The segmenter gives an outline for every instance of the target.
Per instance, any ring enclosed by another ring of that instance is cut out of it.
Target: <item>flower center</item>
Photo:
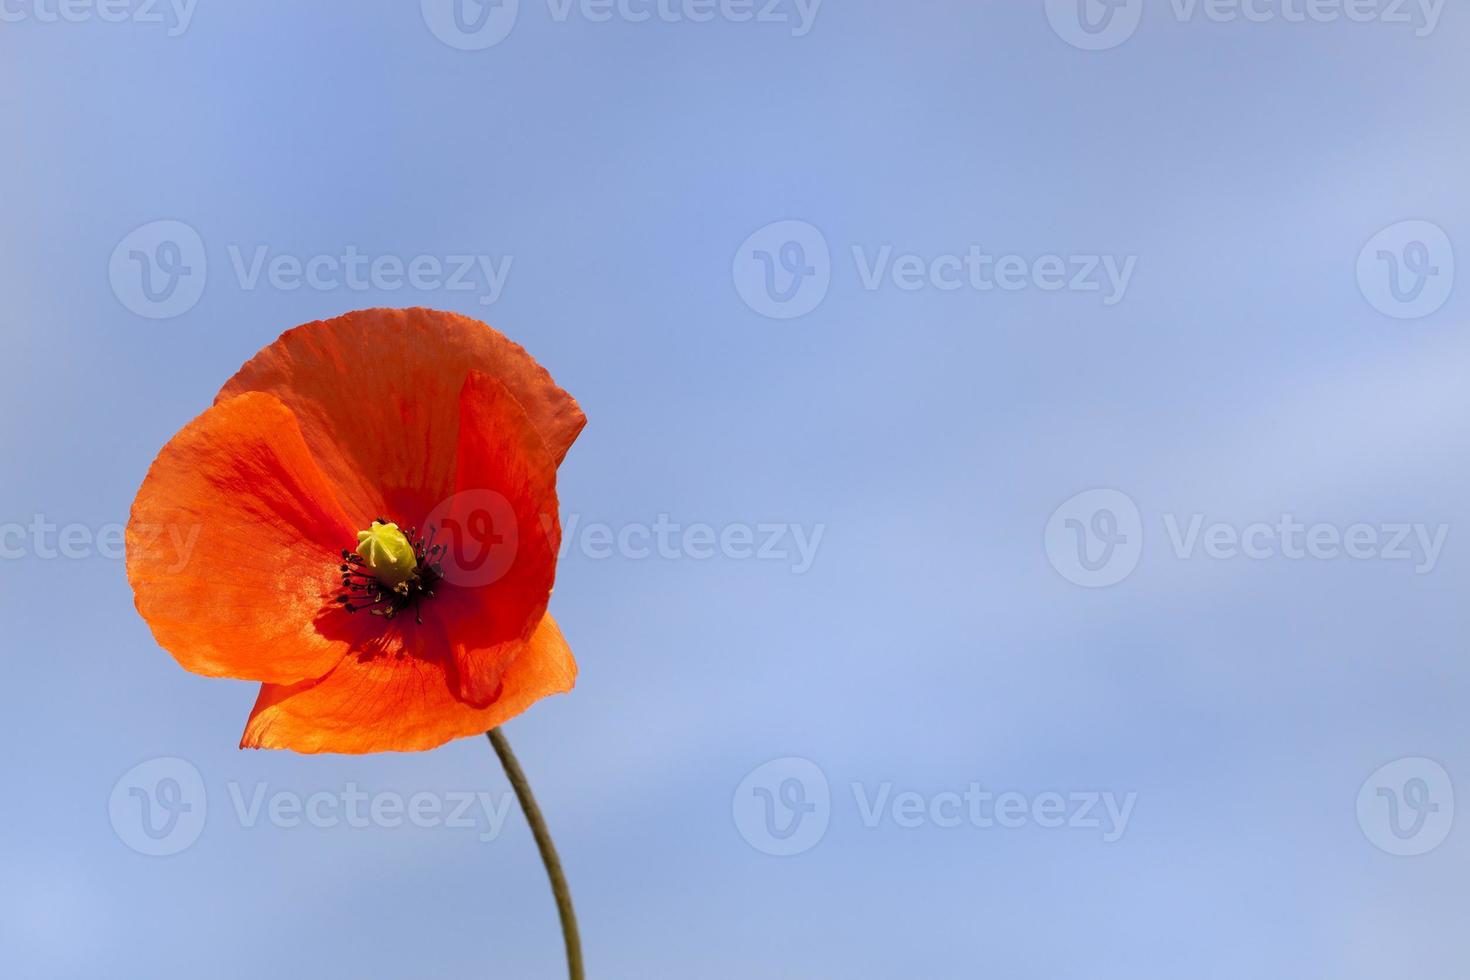
[[[415,527],[405,533],[396,525],[380,518],[373,522],[368,530],[358,532],[358,544],[355,551],[342,550],[341,583],[344,592],[335,600],[351,613],[364,609],[390,620],[410,606],[414,609],[416,622],[422,623],[420,607],[423,599],[435,597],[434,589],[442,579],[442,567],[439,560],[445,545],[433,543],[435,529],[431,527],[428,541],[419,536]]]
[[[416,571],[418,563],[414,548],[396,524],[374,521],[369,530],[357,532],[358,544],[355,553],[366,561],[367,568],[387,587],[396,587],[410,579]]]

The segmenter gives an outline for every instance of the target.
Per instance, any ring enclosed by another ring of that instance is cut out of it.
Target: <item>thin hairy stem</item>
[[[559,914],[566,950],[570,980],[585,980],[580,940],[571,895],[562,866],[543,815],[535,799],[525,775],[500,727],[488,731],[487,736],[497,755],[514,790],[532,831],[537,846],[546,869]]]

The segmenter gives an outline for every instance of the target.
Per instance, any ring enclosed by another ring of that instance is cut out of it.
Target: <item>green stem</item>
[[[570,892],[561,864],[543,815],[532,793],[529,783],[501,729],[496,727],[486,734],[498,757],[513,788],[531,829],[546,870],[559,914],[566,950],[570,980],[585,980],[580,940]]]

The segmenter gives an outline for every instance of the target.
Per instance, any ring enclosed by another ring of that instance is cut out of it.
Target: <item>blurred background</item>
[[[0,565],[4,645],[0,957],[13,977],[558,977],[564,970],[554,908],[527,827],[483,738],[422,754],[312,757],[235,749],[256,688],[187,674],[153,643],[124,579],[120,527],[151,458],[247,358],[292,325],[366,306],[431,306],[482,318],[525,345],[582,404],[591,422],[560,472],[566,543],[552,607],[581,662],[580,684],[507,725],[563,851],[593,977],[1452,978],[1464,975],[1470,840],[1470,733],[1467,652],[1470,300],[1454,269],[1470,248],[1465,11],[1437,2],[1254,0],[1239,6],[1171,0],[880,3],[876,0],[451,0],[229,4],[191,0],[6,0],[0,7],[4,337]]]

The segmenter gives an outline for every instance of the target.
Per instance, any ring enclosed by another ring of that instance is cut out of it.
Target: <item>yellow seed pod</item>
[[[369,530],[359,531],[356,553],[364,559],[369,570],[384,584],[391,588],[399,585],[411,578],[417,569],[417,562],[413,547],[395,523],[381,523],[374,521]]]

